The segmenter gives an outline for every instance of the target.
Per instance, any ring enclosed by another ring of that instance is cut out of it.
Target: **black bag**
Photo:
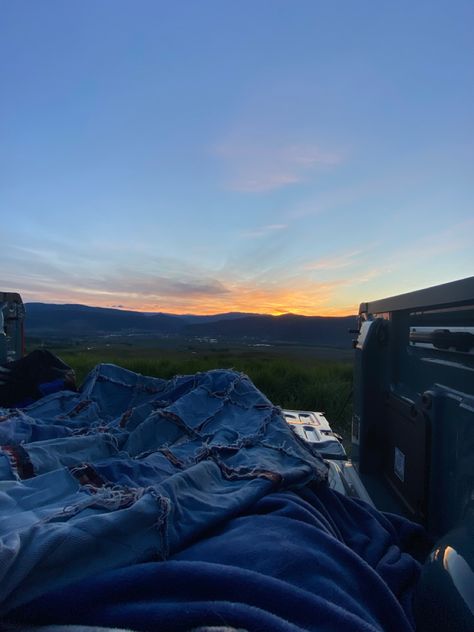
[[[77,391],[74,370],[56,356],[47,350],[36,350],[19,360],[6,363],[0,366],[0,406],[22,408],[32,403],[42,397],[51,393],[63,390],[70,390]]]

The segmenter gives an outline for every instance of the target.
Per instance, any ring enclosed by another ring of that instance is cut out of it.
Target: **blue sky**
[[[84,303],[155,311],[209,313],[235,310],[328,315],[354,313],[360,302],[474,275],[474,3],[470,1],[419,1],[187,0],[70,0],[0,0],[0,289],[20,291],[25,300]]]

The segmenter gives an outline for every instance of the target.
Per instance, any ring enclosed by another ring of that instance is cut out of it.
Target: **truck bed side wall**
[[[435,537],[440,536],[461,520],[469,503],[474,497],[474,277],[464,280],[400,296],[361,305],[359,314],[361,326],[356,348],[352,458],[376,504],[382,509],[400,512],[424,524]]]

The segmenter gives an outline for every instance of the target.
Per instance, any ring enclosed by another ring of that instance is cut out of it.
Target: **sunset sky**
[[[0,0],[0,291],[20,291],[25,301],[75,303],[177,313],[212,313],[230,311],[332,315],[356,313],[358,303],[474,275],[474,1],[263,0]]]

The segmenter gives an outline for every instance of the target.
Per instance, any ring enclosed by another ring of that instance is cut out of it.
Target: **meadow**
[[[75,370],[78,384],[82,382],[89,371],[98,363],[110,362],[145,375],[168,378],[178,374],[184,375],[219,368],[232,368],[248,375],[254,383],[274,404],[286,409],[315,410],[324,412],[334,431],[342,435],[345,445],[349,447],[352,404],[350,396],[352,389],[352,369],[351,354],[337,349],[289,346],[250,348],[246,345],[227,347],[205,344],[184,345],[180,349],[157,344],[146,344],[138,340],[132,343],[122,343],[84,342],[80,344],[48,346],[53,351]]]

